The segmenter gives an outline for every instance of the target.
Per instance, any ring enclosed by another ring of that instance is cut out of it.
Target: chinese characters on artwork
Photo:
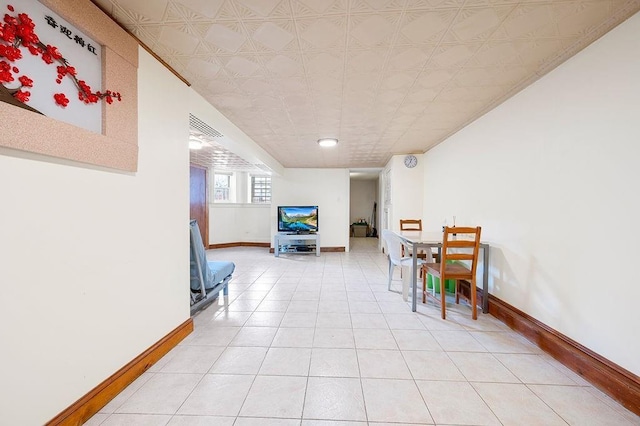
[[[48,15],[44,17],[47,23],[47,24],[54,28],[59,28],[61,33],[65,35],[69,40],[73,40],[78,45],[84,48],[86,47],[87,50],[97,56],[96,48],[90,43],[85,43],[84,39],[78,35],[74,35],[70,29],[63,25],[59,25],[53,17]]]

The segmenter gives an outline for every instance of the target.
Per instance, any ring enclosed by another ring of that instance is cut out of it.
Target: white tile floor
[[[639,419],[491,316],[480,314],[478,321],[471,321],[468,306],[450,306],[446,322],[439,318],[439,308],[430,302],[414,314],[400,296],[399,270],[394,282],[394,292],[387,292],[387,260],[376,248],[376,238],[353,238],[350,253],[324,253],[320,256],[291,254],[276,258],[263,248],[221,249],[207,252],[210,259],[233,260],[237,265],[228,296],[194,317],[195,331],[99,412],[86,424],[111,426],[115,425],[320,426],[396,425],[640,425]]]

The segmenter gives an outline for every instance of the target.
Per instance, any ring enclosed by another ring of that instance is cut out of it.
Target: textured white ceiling
[[[142,41],[194,86],[192,87],[285,167],[337,167],[360,168],[384,166],[392,154],[424,152],[558,65],[640,9],[640,0],[241,0],[93,0],[97,4]],[[335,149],[321,150],[315,142],[322,137],[337,137],[341,141]]]

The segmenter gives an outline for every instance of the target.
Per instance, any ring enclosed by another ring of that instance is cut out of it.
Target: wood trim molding
[[[156,343],[97,386],[69,407],[60,413],[46,424],[47,426],[60,425],[82,425],[131,383],[148,369],[194,330],[193,320],[190,318]]]
[[[266,248],[270,247],[270,243],[250,242],[230,242],[232,243],[209,244],[208,248],[211,249],[227,248],[236,247],[261,247]]]
[[[640,416],[640,377],[596,353],[534,318],[494,296],[489,293],[489,313],[494,316],[538,346],[557,360],[634,413]]]

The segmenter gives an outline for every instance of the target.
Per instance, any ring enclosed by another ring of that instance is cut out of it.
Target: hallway
[[[320,256],[289,254],[276,258],[263,248],[233,248],[207,251],[210,259],[235,261],[236,269],[227,300],[221,300],[194,317],[195,331],[86,423],[92,425],[335,426],[396,425],[640,425],[639,419],[491,316],[482,314],[473,322],[467,305],[451,306],[446,322],[439,318],[439,308],[430,302],[412,314],[409,304],[401,300],[399,270],[394,278],[394,292],[387,291],[387,258],[377,250],[377,238],[352,238],[349,253],[324,253]]]

